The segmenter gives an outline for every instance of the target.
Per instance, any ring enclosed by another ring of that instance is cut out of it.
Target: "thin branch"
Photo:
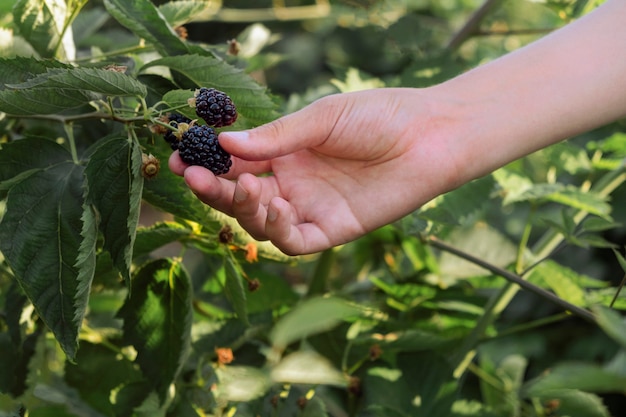
[[[476,30],[471,36],[480,36],[484,37],[493,36],[508,36],[531,35],[541,35],[549,33],[557,29],[555,28],[528,28],[524,29],[500,30]]]
[[[509,281],[518,285],[524,289],[533,293],[586,320],[592,323],[596,323],[596,318],[591,312],[587,310],[574,305],[564,300],[552,293],[532,284],[525,280],[520,276],[502,268],[496,266],[452,246],[434,237],[428,237],[424,239],[426,243],[446,252],[450,253],[486,269],[495,274],[501,276]]]
[[[501,0],[485,0],[482,6],[476,10],[466,23],[454,34],[448,43],[447,49],[451,50],[455,50],[469,38],[476,33],[482,21],[495,5],[496,6]]]

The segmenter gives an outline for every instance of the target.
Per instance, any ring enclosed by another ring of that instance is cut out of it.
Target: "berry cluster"
[[[166,118],[166,123],[167,123],[174,128],[178,129],[178,125],[183,123],[187,124],[191,123],[191,119],[190,119],[183,115],[178,113],[169,113]],[[169,143],[172,150],[177,150],[179,143],[179,139],[176,135],[176,131],[168,130],[164,134],[164,139]]]
[[[217,134],[213,128],[203,125],[190,125],[182,134],[178,147],[179,153],[182,160],[189,165],[197,165],[202,166],[212,171],[215,175],[219,175],[227,173],[232,165],[232,161],[230,155],[220,146]],[[181,129],[187,127],[182,124]]]
[[[168,114],[165,122],[177,130],[169,130],[164,134],[164,138],[173,150],[178,150],[181,158],[186,164],[202,166],[212,171],[216,175],[226,174],[232,165],[231,155],[221,147],[218,140],[218,136],[214,128],[228,126],[234,123],[237,118],[236,108],[230,97],[223,92],[215,89],[202,87],[196,91],[189,103],[195,109],[197,116],[205,121],[207,125],[198,125],[192,120],[183,115],[176,113]]]
[[[197,115],[204,120],[209,126],[218,127],[228,126],[234,123],[237,118],[237,113],[236,108],[230,97],[223,92],[212,88],[201,87],[195,94],[195,110]]]

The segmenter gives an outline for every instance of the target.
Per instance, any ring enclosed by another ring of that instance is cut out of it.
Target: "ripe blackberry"
[[[174,128],[178,128],[178,124],[183,123],[191,123],[191,119],[179,113],[169,113],[165,118],[165,123],[167,123]],[[168,130],[164,135],[164,139],[169,143],[172,150],[178,149],[179,140],[176,135],[176,131]]]
[[[195,94],[195,106],[196,114],[206,122],[208,126],[219,127],[228,126],[234,123],[237,118],[237,113],[235,105],[229,96],[222,92],[213,88],[201,87]]]
[[[189,165],[197,165],[202,166],[210,170],[216,175],[227,173],[232,165],[232,161],[229,153],[220,146],[217,133],[210,127],[203,125],[191,125],[186,131],[182,133],[180,142],[178,144],[178,149],[182,160]]]

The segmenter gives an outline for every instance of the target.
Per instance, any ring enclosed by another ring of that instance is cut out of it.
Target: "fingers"
[[[214,176],[210,171],[202,167],[194,166],[189,166],[184,169],[182,174],[187,185],[200,200],[214,208],[229,215],[233,216],[233,207],[232,207],[235,185],[232,181],[222,178]]]
[[[341,117],[348,103],[343,95],[332,95],[323,98],[298,111],[261,126],[245,131],[234,132],[230,131],[220,133],[219,138],[221,146],[230,153],[246,160],[253,161],[267,160],[303,149],[317,146],[325,141],[331,133],[336,123]]]
[[[297,255],[313,253],[332,246],[327,235],[316,224],[307,222],[300,223],[294,222],[294,211],[290,204],[285,200],[279,197],[275,197],[270,202],[267,209],[267,214],[265,226],[265,233],[275,246],[288,255]]]

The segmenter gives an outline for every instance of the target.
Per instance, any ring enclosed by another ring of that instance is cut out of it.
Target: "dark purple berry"
[[[166,116],[167,120],[166,123],[175,128],[178,128],[178,124],[183,123],[190,124],[192,120],[183,115],[178,113],[170,113]],[[179,140],[176,135],[176,131],[168,130],[164,135],[164,139],[169,143],[172,150],[178,149]]]
[[[232,161],[229,153],[220,146],[217,133],[211,127],[203,125],[191,125],[182,135],[178,147],[179,153],[182,160],[189,165],[197,165],[202,166],[212,171],[215,175],[219,175],[227,173],[232,165]]]
[[[196,114],[201,118],[209,125],[217,128],[231,125],[237,120],[237,113],[235,105],[229,96],[222,92],[213,88],[202,87],[195,93],[195,106]]]

